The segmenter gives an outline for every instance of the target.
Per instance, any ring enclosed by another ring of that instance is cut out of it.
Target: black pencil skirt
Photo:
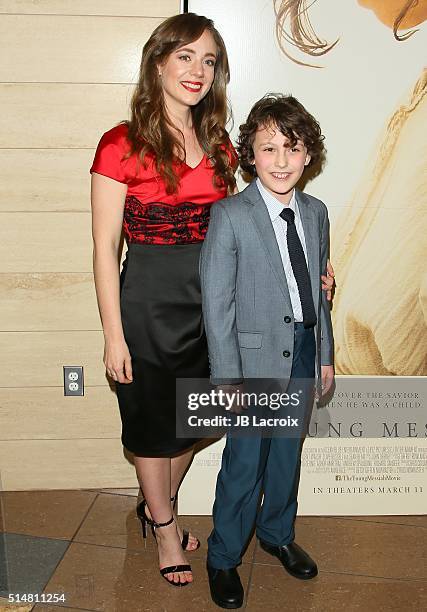
[[[176,438],[176,378],[204,378],[209,376],[207,345],[203,324],[199,272],[200,244],[160,245],[130,244],[121,275],[120,305],[125,338],[132,358],[133,382],[129,384],[116,383],[117,393],[122,423],[122,442],[125,448],[139,456],[162,457],[173,456],[191,447],[198,439]]]

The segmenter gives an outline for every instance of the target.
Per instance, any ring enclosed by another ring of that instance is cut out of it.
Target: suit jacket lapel
[[[307,253],[308,265],[314,304],[317,312],[317,306],[319,297],[320,285],[320,279],[318,275],[319,265],[319,233],[317,227],[317,221],[316,216],[308,196],[296,189],[296,198],[298,205],[304,232]]]
[[[288,288],[285,274],[279,249],[274,231],[268,211],[254,180],[245,190],[245,196],[247,200],[251,205],[251,211],[253,220],[261,241],[274,272],[277,278],[278,283],[291,308]]]

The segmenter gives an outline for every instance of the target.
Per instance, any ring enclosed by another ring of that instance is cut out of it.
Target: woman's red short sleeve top
[[[216,188],[213,182],[214,170],[205,154],[197,166],[193,168],[182,162],[176,162],[173,166],[180,180],[177,193],[167,194],[164,181],[157,171],[153,156],[146,155],[146,167],[139,163],[135,154],[124,160],[124,156],[130,151],[130,145],[127,139],[127,126],[121,123],[104,134],[99,142],[90,172],[96,172],[128,185],[124,211],[123,226],[125,237],[128,243],[158,244],[177,244],[198,242],[203,240],[207,230],[210,206],[217,200],[227,196],[226,188]],[[236,161],[236,154],[231,143],[226,151],[233,165]]]

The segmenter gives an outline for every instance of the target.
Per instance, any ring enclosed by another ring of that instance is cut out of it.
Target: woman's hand
[[[326,296],[328,301],[332,301],[332,293],[333,295],[335,281],[334,280],[335,273],[331,263],[329,259],[327,261],[327,276],[321,274],[322,286],[322,290],[326,291]]]
[[[129,350],[124,339],[120,341],[106,341],[104,351],[104,362],[108,376],[117,382],[127,384],[131,383],[133,380],[131,358]]]

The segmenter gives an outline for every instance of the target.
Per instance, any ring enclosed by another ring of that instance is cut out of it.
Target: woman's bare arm
[[[119,250],[122,229],[124,206],[127,189],[127,185],[93,172],[91,193],[93,249],[93,264],[95,284],[98,303],[105,338],[104,363],[109,374],[116,380],[123,383],[131,382],[132,376],[130,354],[124,338],[120,309]]]

